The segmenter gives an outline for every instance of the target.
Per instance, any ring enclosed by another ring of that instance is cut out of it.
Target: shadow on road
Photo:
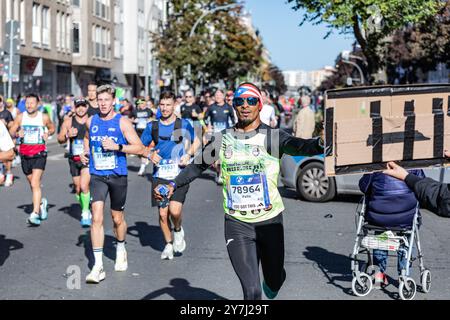
[[[189,282],[185,279],[179,278],[175,278],[170,281],[170,286],[155,291],[142,298],[142,300],[152,300],[166,294],[170,296],[176,300],[227,300],[227,299],[215,293],[205,289],[193,287],[191,287]]]
[[[24,247],[22,243],[16,240],[11,239],[7,239],[5,235],[0,234],[0,267],[3,266],[3,265],[8,258],[10,254],[10,251],[18,250],[23,248]]]
[[[351,269],[351,259],[347,256],[330,252],[328,250],[318,247],[306,247],[306,251],[303,252],[303,255],[309,260],[314,261],[316,266],[323,272],[328,281],[327,283],[341,289],[345,293],[349,295],[353,295],[351,287],[352,276]],[[348,287],[344,287],[336,283],[336,281],[348,282]]]
[[[91,269],[94,265],[95,261],[92,247],[90,230],[85,233],[79,236],[77,241],[76,246],[80,247],[84,247],[85,256],[88,260],[88,268]],[[116,255],[116,249],[115,247],[116,241],[115,237],[109,235],[105,235],[105,239],[103,251],[104,256],[113,261],[115,261]]]
[[[136,222],[134,226],[128,227],[127,234],[134,237],[139,238],[141,246],[146,247],[150,246],[152,248],[157,251],[161,251],[162,252],[166,244],[160,228],[159,226],[154,226],[149,224],[145,222]]]
[[[20,209],[24,210],[24,213],[28,215],[30,215],[32,213],[33,209],[33,204],[27,204],[25,205],[21,205],[16,207],[19,209]],[[49,211],[53,208],[57,206],[53,204],[48,204],[48,211]]]
[[[81,209],[79,204],[71,204],[71,206],[63,207],[58,210],[58,212],[62,212],[66,214],[67,214],[73,218],[78,221],[80,221],[81,217]]]
[[[284,198],[296,200],[301,200],[297,192],[293,189],[292,189],[285,187],[279,187],[278,189],[281,196]]]

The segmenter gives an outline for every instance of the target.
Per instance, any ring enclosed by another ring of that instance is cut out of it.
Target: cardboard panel
[[[446,161],[443,156],[444,150],[450,150],[450,113],[449,109],[450,93],[450,85],[413,85],[409,86],[391,86],[356,88],[328,91],[325,105],[328,110],[329,121],[325,120],[329,140],[327,145],[332,145],[333,153],[325,159],[325,166],[327,175],[360,173],[369,172],[382,169],[387,161],[397,161],[408,167],[414,167],[440,164],[444,165]]]

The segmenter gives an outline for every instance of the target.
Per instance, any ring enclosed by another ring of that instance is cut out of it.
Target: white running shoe
[[[128,266],[127,258],[127,254],[126,250],[121,250],[116,252],[115,271],[119,272],[123,272],[127,270]]]
[[[6,176],[5,187],[9,187],[13,185],[13,181],[14,179],[12,174],[7,174]]]
[[[186,242],[184,239],[184,231],[182,227],[181,226],[181,230],[178,232],[174,231],[174,239],[173,248],[174,252],[182,253],[186,248]]]
[[[222,177],[220,176],[216,176],[215,181],[217,185],[223,185]]]
[[[105,279],[106,275],[103,269],[103,267],[100,267],[94,266],[90,273],[87,275],[86,279],[86,283],[97,284]]]
[[[174,258],[174,254],[173,245],[169,243],[167,243],[161,255],[161,259],[164,260],[169,259],[167,260],[172,260]]]
[[[140,171],[139,169],[138,176],[143,176],[145,172],[146,167],[145,164],[141,164]]]

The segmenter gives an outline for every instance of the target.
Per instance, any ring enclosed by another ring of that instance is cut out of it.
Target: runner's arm
[[[51,120],[48,114],[43,114],[43,119],[45,127],[46,126],[48,130],[48,135],[50,136],[54,134],[55,132],[55,126],[53,122]]]
[[[126,154],[131,154],[142,155],[144,151],[144,147],[132,124],[128,119],[123,119],[123,117],[120,121],[120,126],[123,133],[128,143],[128,145],[123,145],[123,148],[121,152],[128,153]]]
[[[69,120],[65,120],[67,121],[64,121],[61,127],[60,132],[58,135],[57,139],[60,144],[66,143],[68,139],[68,131],[70,126],[69,125]]]
[[[2,124],[1,123],[0,132],[0,161],[11,161],[14,159],[15,155],[13,148],[14,148],[14,144],[6,127]]]
[[[89,136],[91,121],[92,121],[92,117],[90,117],[86,122],[86,128],[84,140],[84,154],[90,154],[90,136]]]
[[[194,159],[193,163],[184,168],[174,181],[177,187],[181,187],[190,183],[197,178],[208,168],[215,162],[219,159],[219,154],[222,142],[222,135],[223,134],[219,133],[214,135],[209,143],[205,146],[200,154],[196,157]]]
[[[288,134],[288,133],[283,130],[278,130],[279,132],[280,158],[284,154],[295,156],[310,156],[322,154],[324,153],[324,149],[320,142],[320,138],[306,139],[297,138]]]
[[[10,136],[14,138],[18,137],[16,135],[19,128],[22,120],[23,114],[21,114],[17,116],[9,130]]]

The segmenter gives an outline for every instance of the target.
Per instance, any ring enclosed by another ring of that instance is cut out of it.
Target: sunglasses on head
[[[259,101],[259,99],[255,97],[251,97],[245,98],[235,97],[233,100],[233,106],[238,107],[243,106],[246,100],[249,106],[254,106],[258,105]]]

